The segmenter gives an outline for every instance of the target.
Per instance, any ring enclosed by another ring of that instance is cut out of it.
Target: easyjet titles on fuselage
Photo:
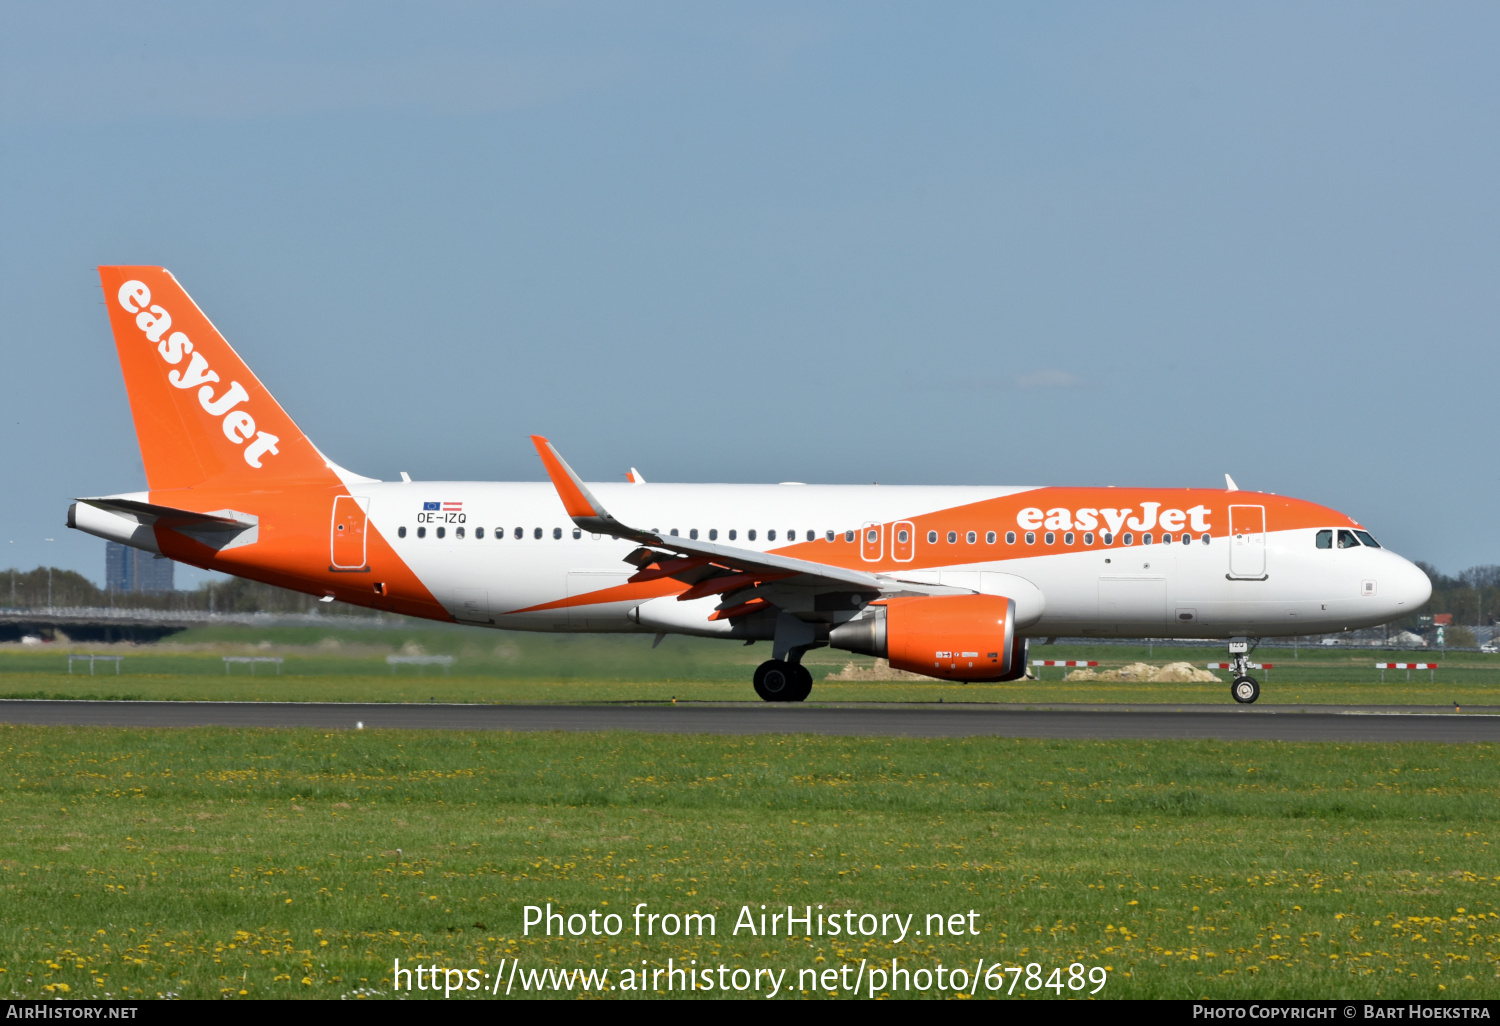
[[[1162,502],[1142,501],[1140,517],[1130,517],[1134,507],[1121,509],[1083,507],[1074,512],[1067,508],[1052,508],[1045,511],[1037,507],[1022,508],[1017,515],[1017,525],[1026,530],[1069,530],[1090,531],[1099,528],[1101,517],[1108,533],[1118,534],[1123,527],[1136,531],[1151,531],[1159,525],[1162,530],[1172,532],[1181,531],[1186,525],[1194,534],[1211,531],[1208,518],[1212,511],[1201,504],[1186,510],[1161,508]]]

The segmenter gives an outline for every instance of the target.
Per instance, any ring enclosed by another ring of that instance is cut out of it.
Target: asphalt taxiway
[[[1112,706],[933,704],[806,704],[802,705],[711,703],[589,705],[535,705],[39,700],[0,700],[0,723],[43,725],[155,728],[214,726],[245,728],[416,729],[508,731],[589,731],[620,730],[659,733],[753,734],[806,733],[849,736],[956,737],[984,736],[1068,739],[1192,739],[1373,742],[1500,742],[1500,709],[1455,710],[1447,707],[1257,706]]]

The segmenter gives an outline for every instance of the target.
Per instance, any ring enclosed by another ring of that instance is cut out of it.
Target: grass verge
[[[96,729],[0,727],[0,876],[8,912],[0,921],[0,992],[16,997],[389,995],[392,959],[490,971],[505,957],[529,967],[657,967],[673,960],[797,971],[899,956],[911,967],[991,961],[1111,967],[1105,997],[1492,997],[1500,987],[1500,861],[1496,858],[1500,755],[1495,746],[1289,744],[1156,741],[919,740],[804,737]],[[979,913],[977,937],[769,938],[730,933],[741,906],[766,904],[878,913]],[[716,912],[714,937],[523,937],[522,905],[550,903],[564,911]]]
[[[126,698],[166,700],[556,702],[756,701],[749,683],[754,667],[769,655],[766,646],[737,646],[701,639],[672,637],[653,651],[649,637],[530,635],[453,627],[362,631],[299,627],[258,629],[217,627],[184,632],[183,641],[144,646],[65,646],[76,651],[107,651],[124,656],[117,676],[113,664],[99,664],[93,677],[81,663],[70,676],[64,647],[0,647],[0,698]],[[1304,705],[1339,704],[1500,706],[1500,656],[1466,653],[1448,656],[1319,649],[1262,652],[1275,669],[1260,673],[1264,703]],[[816,680],[813,701],[1072,703],[1231,703],[1227,682],[1180,684],[1066,682],[1061,668],[1040,668],[1041,679],[998,685],[961,685],[942,682],[838,682],[825,679],[847,664],[870,665],[870,659],[824,649],[808,653],[806,661]],[[1106,669],[1140,661],[1204,663],[1222,656],[1202,646],[1035,646],[1036,658],[1096,660]],[[448,675],[439,668],[387,667],[384,656],[401,650],[453,655],[456,662]],[[1441,661],[1435,680],[1426,672],[1388,671],[1382,683],[1374,662]],[[273,655],[283,659],[280,676],[270,665],[232,664],[227,674],[223,655]]]

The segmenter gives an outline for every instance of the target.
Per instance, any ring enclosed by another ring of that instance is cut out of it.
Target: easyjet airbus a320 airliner
[[[532,438],[551,483],[385,482],[351,473],[324,456],[292,421],[169,272],[159,267],[114,266],[99,268],[146,473],[148,491],[79,499],[69,509],[68,526],[192,565],[377,609],[482,627],[549,632],[639,632],[769,642],[773,655],[754,672],[754,690],[766,701],[803,701],[813,686],[801,656],[822,645],[887,658],[893,667],[952,681],[1007,681],[1025,674],[1028,638],[1074,636],[1227,639],[1234,669],[1233,698],[1248,704],[1260,695],[1248,659],[1257,639],[1375,626],[1418,609],[1431,595],[1428,578],[1346,515],[1311,502],[1233,489],[1189,489],[671,484],[582,482],[545,438]]]

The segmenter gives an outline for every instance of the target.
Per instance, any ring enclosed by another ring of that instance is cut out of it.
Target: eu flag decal
[[[437,502],[423,502],[423,511],[439,511],[441,508],[441,503]]]

